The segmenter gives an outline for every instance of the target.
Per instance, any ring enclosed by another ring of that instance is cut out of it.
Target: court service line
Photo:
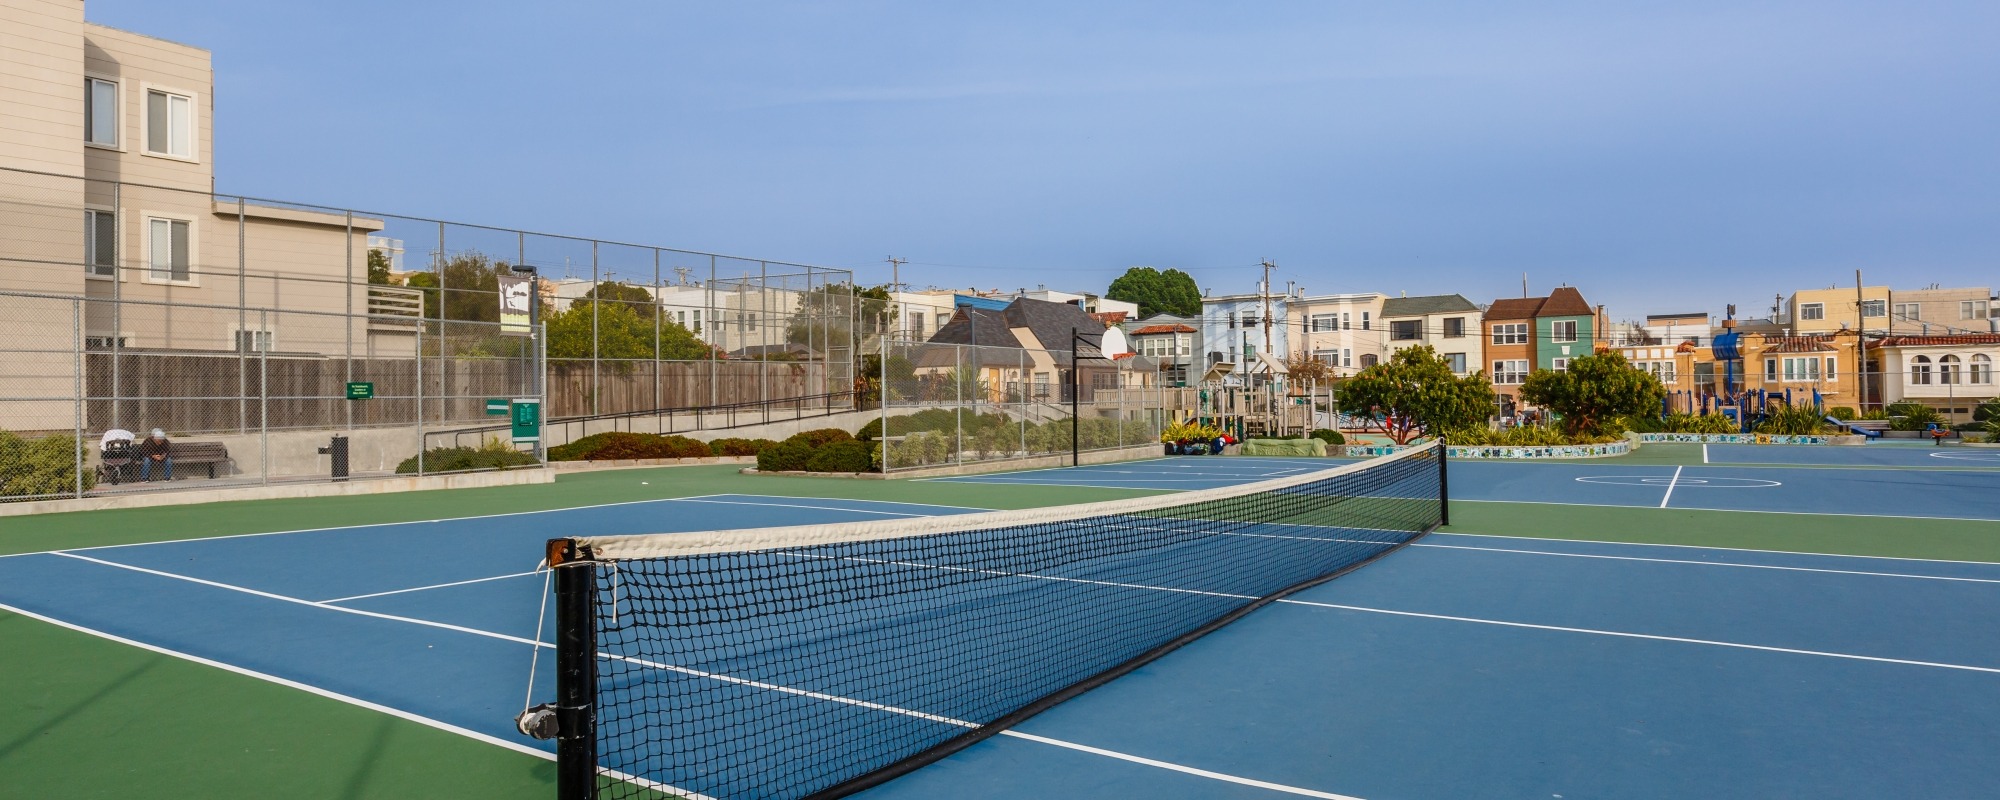
[[[532,571],[458,581],[349,596],[318,601],[320,603],[334,603],[436,589],[460,586],[541,574],[540,570]]]
[[[1709,452],[1709,448],[1708,444],[1704,442],[1701,446],[1702,457],[1702,461],[1704,465],[1710,464]]]
[[[270,681],[484,741],[550,759],[553,755],[540,750],[411,713],[282,678],[72,625],[49,617],[0,604],[1,608],[82,632]],[[347,608],[177,574],[61,552],[49,553],[89,562],[307,606],[442,629],[553,650],[552,644],[517,636],[427,620]],[[1218,780],[1302,796],[1336,800],[1354,800],[1358,798],[1219,773],[1075,743],[1003,730],[999,734]],[[598,656],[717,680],[921,718],[975,729],[979,725],[924,712],[671,665],[601,652]],[[619,773],[607,773],[623,779],[659,786],[656,782]],[[665,787],[692,800],[702,800],[705,796]]]
[[[1879,519],[1976,522],[1985,523],[2000,522],[1994,518],[1972,517],[1916,516],[1853,513],[1847,512],[1799,511],[1748,509],[1726,509],[1687,507],[1670,509],[1682,512],[1706,512],[1736,514],[1740,513],[1815,516]],[[1464,502],[1510,504],[1549,505],[1592,508],[1624,508],[1647,509],[1652,507],[1636,505],[1581,503],[1554,501],[1480,499],[1454,496],[1451,501],[1455,503]],[[1098,487],[1103,488],[1129,488],[1125,487]],[[1177,491],[1169,488],[1160,491]]]
[[[1450,536],[1492,539],[1514,539],[1560,543],[1577,543],[1637,547],[1658,547],[1736,552],[1835,558],[1868,559],[1974,565],[2000,567],[2000,562],[1992,561],[1941,559],[1808,551],[1798,551],[1647,542],[1631,542],[1595,539],[1582,539],[1524,536],[1473,532],[1469,531],[1454,532],[1434,531],[1430,537]]]
[[[1811,650],[1620,631],[1527,623],[1329,603],[1281,598],[1277,603],[1398,616],[1491,625],[1505,627],[1575,633],[1623,638],[1680,643],[1881,663],[1918,666],[1993,674],[2000,674],[2000,668]]]
[[[1802,567],[1695,560],[1576,553],[1416,542],[1409,546],[1426,548],[1483,551],[1562,557],[1742,568],[1865,576],[1978,583],[2000,584],[2000,578],[1984,578],[1926,575],[1918,574]]]
[[[1665,495],[1660,503],[1659,508],[1667,508],[1673,492],[1683,469],[1681,466],[1676,466],[1675,470],[1667,487]]]
[[[888,516],[911,517],[929,517],[938,515],[850,508],[789,503],[761,503],[710,499],[688,499],[686,502],[764,507],[775,507],[848,512]]]

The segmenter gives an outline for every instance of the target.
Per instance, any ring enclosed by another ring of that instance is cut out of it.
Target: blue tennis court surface
[[[873,798],[1147,797],[1151,798],[1682,797],[1987,797],[2000,781],[2000,581],[2000,564],[1836,556],[1437,533],[1348,576],[1295,595],[1013,729],[864,795]],[[489,517],[83,549],[0,558],[0,606],[366,703],[518,750],[547,751],[511,727],[525,697],[552,697],[549,654],[529,686],[545,588],[533,561],[548,537],[732,529],[964,513],[972,509],[885,502],[722,495]],[[1450,471],[1454,499],[2000,519],[2000,472],[1455,462]],[[1241,484],[1329,465],[1326,459],[1178,459],[949,479],[1180,490]]]
[[[1916,443],[1877,444],[1857,446],[1769,445],[1707,445],[1704,451],[1707,462],[1717,464],[1788,464],[1867,467],[1918,467],[1960,469],[2000,469],[2000,448],[1945,446]]]

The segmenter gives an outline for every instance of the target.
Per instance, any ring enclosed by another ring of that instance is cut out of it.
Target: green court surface
[[[388,713],[6,612],[0,614],[0,673],[8,684],[0,710],[0,772],[7,797],[553,798],[554,762],[411,722]],[[264,501],[4,518],[0,523],[0,554],[123,543],[461,517],[717,494],[744,494],[873,500],[1002,509],[1034,507],[1157,494],[1153,491],[1072,487],[744,476],[731,466],[602,471],[561,475],[555,484],[336,498]],[[2000,562],[2000,525],[1992,522],[1497,502],[1454,502],[1449,532],[1494,535],[1935,559]],[[1676,465],[1701,458],[1699,446],[1648,446],[1635,456],[1601,462]]]

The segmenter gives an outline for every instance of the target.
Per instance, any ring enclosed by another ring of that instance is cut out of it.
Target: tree
[[[1492,388],[1482,371],[1461,377],[1453,373],[1450,362],[1428,345],[1399,349],[1382,362],[1366,368],[1340,384],[1338,399],[1341,412],[1359,415],[1383,415],[1383,428],[1397,444],[1406,444],[1421,434],[1482,425],[1489,415],[1493,398]]]
[[[603,300],[609,305],[621,305],[629,308],[645,319],[651,320],[657,311],[657,306],[652,295],[647,289],[615,281],[602,281],[579,298],[584,301]]]
[[[1201,293],[1191,275],[1177,269],[1168,269],[1163,272],[1151,267],[1133,267],[1111,282],[1106,293],[1106,298],[1139,304],[1140,318],[1162,313],[1185,317],[1199,316],[1201,312]]]
[[[1320,385],[1328,384],[1334,377],[1333,366],[1303,351],[1284,360],[1283,364],[1287,369],[1288,384],[1296,388],[1301,388],[1309,382]]]
[[[601,358],[619,360],[697,360],[709,358],[714,349],[677,324],[657,326],[659,349],[655,349],[655,322],[649,317],[643,316],[626,303],[579,300],[565,310],[544,315],[548,338],[547,357],[552,360]],[[596,316],[593,340],[593,311]]]
[[[432,271],[411,274],[405,284],[423,291],[425,318],[475,322],[499,322],[498,279],[502,274],[511,274],[513,268],[508,263],[495,261],[477,251],[466,251],[448,258],[441,267]],[[443,294],[441,310],[439,294]]]
[[[1652,373],[1636,369],[1617,351],[1571,359],[1565,371],[1544,370],[1531,373],[1521,387],[1520,396],[1523,401],[1545,408],[1559,416],[1565,432],[1573,437],[1613,436],[1621,431],[1621,418],[1659,413],[1666,390]]]
[[[370,249],[367,254],[367,275],[368,283],[372,285],[397,285],[396,281],[391,274],[391,260],[383,250],[377,249]]]
[[[787,342],[807,345],[820,352],[827,352],[830,343],[851,341],[856,317],[864,331],[871,335],[881,333],[889,327],[894,317],[887,285],[856,289],[852,284],[825,284],[800,294],[795,313],[788,322],[786,332]]]

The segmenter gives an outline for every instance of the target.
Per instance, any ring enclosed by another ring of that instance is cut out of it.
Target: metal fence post
[[[346,246],[346,265],[347,269],[346,304],[348,317],[343,322],[345,334],[345,348],[343,362],[343,372],[344,382],[353,382],[353,362],[354,356],[353,327],[355,323],[354,313],[353,234],[353,213],[350,209],[345,215],[346,234],[344,238]],[[343,402],[345,423],[348,429],[353,429],[353,402]]]
[[[244,341],[247,322],[247,259],[245,250],[246,236],[246,204],[244,198],[239,197],[237,202],[238,322],[237,340],[239,389],[238,394],[239,416],[238,434],[247,433],[247,352]]]
[[[660,267],[660,250],[656,246],[653,250],[653,285],[651,297],[652,313],[654,320],[654,342],[651,378],[653,402],[652,406],[656,413],[662,406],[662,328],[665,311],[660,301],[660,295],[663,291]]]
[[[955,398],[954,409],[955,435],[952,456],[952,463],[963,463],[963,424],[964,402],[963,391],[965,379],[965,346],[955,345],[954,371],[953,369]]]
[[[425,472],[425,453],[427,442],[424,431],[424,410],[423,405],[424,383],[423,379],[424,343],[424,326],[421,320],[417,328],[415,351],[414,410],[417,440],[416,473],[420,478]]]
[[[260,377],[259,388],[261,457],[261,482],[265,485],[270,484],[270,464],[272,457],[268,427],[269,405],[272,393],[268,383],[268,366],[269,346],[259,346]],[[268,309],[260,309],[260,331],[271,331]],[[253,334],[252,341],[258,341],[259,337]],[[351,325],[351,317],[344,321]]]
[[[111,354],[110,417],[107,427],[122,427],[122,405],[121,400],[123,335],[122,304],[122,285],[124,281],[124,266],[122,256],[122,235],[113,235],[112,240],[112,324],[110,348]],[[124,221],[124,210],[122,206],[122,181],[113,181],[112,186],[113,225],[122,233]]]
[[[592,298],[591,307],[592,329],[591,358],[591,411],[593,415],[600,413],[600,397],[601,393],[600,372],[600,307],[603,299],[598,291],[600,283],[599,268],[598,242],[594,240],[591,242]]]
[[[71,299],[73,315],[72,346],[73,365],[73,392],[74,436],[73,445],[74,491],[76,498],[82,499],[85,491],[84,471],[85,466],[84,431],[85,404],[84,400],[83,341],[84,319],[82,298]]]

